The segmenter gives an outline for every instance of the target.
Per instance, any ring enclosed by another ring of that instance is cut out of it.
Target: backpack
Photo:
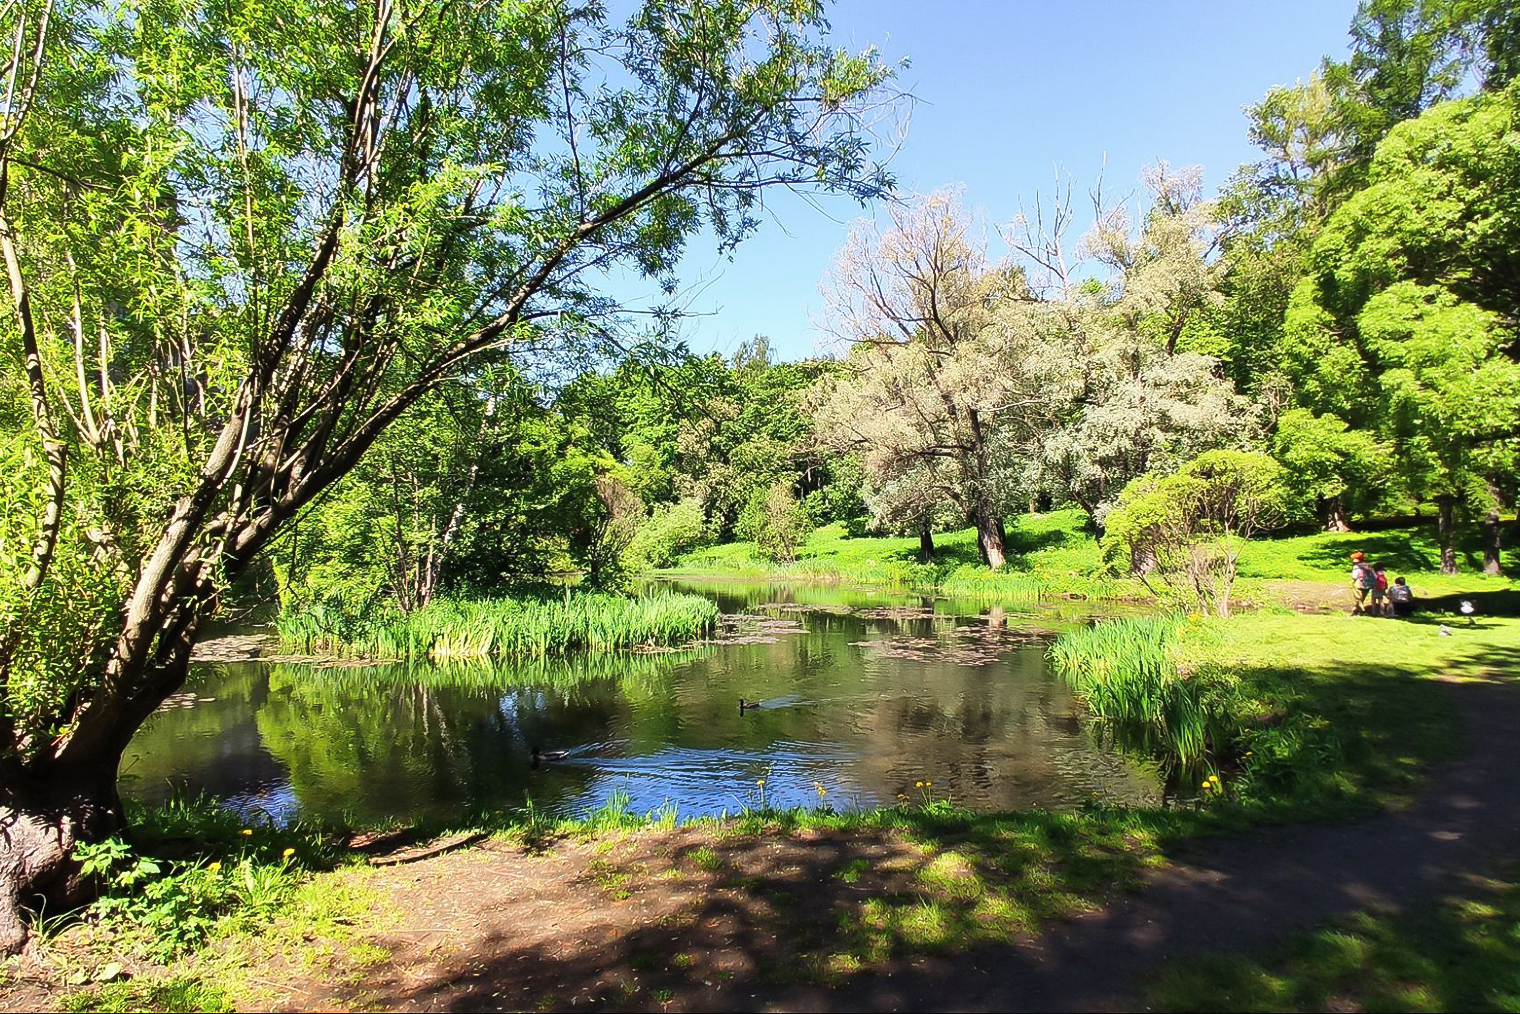
[[[1386,573],[1379,573],[1375,572],[1376,580],[1376,588],[1380,591],[1386,591],[1389,586],[1389,582]]]

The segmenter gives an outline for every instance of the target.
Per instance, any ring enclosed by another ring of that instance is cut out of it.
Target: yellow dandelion
[[[208,872],[213,873],[217,873],[221,868],[221,863],[218,861],[214,861],[207,865]]]
[[[763,788],[766,783],[766,780],[762,778],[757,780],[756,783],[757,787],[761,787]]]
[[[928,787],[932,787],[933,783],[932,780],[929,780],[924,783]]]
[[[295,854],[295,848],[287,848],[283,851],[282,856],[287,859],[291,857]]]
[[[924,781],[918,781],[914,784],[916,788],[924,788]]]

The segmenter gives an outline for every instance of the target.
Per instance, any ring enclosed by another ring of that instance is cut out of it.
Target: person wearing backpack
[[[1374,570],[1375,583],[1371,590],[1372,614],[1381,617],[1389,614],[1385,604],[1389,586],[1389,579],[1382,565],[1375,565]]]
[[[1365,555],[1360,551],[1351,553],[1352,566],[1351,576],[1355,599],[1352,615],[1365,615],[1365,605],[1370,594],[1376,585],[1376,575],[1371,565],[1366,562]]]

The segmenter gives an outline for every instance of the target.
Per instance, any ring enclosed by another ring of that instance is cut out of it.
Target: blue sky
[[[1125,193],[1137,187],[1141,166],[1163,159],[1175,165],[1203,165],[1210,190],[1222,184],[1240,163],[1254,158],[1242,109],[1272,86],[1307,77],[1324,55],[1343,57],[1356,0],[943,0],[842,0],[831,13],[834,41],[853,48],[876,44],[888,59],[911,58],[898,83],[917,96],[907,137],[892,166],[905,193],[964,183],[964,203],[993,223],[1007,222],[1038,191],[1049,191],[1058,168],[1074,176],[1079,195],[1105,165],[1106,190]],[[823,203],[823,211],[788,193],[768,198],[768,222],[729,259],[715,255],[711,242],[695,241],[682,264],[683,301],[694,315],[682,332],[693,352],[731,352],[742,340],[764,333],[785,359],[813,354],[822,305],[817,286],[853,219],[870,213],[843,199]]]

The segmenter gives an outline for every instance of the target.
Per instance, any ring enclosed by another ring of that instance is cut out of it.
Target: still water
[[[1044,668],[1044,643],[1068,618],[991,612],[980,606],[837,588],[702,583],[674,587],[712,597],[729,618],[717,643],[666,653],[431,666],[335,667],[276,660],[198,665],[189,687],[144,726],[123,761],[122,792],[146,800],[206,792],[237,808],[282,821],[302,817],[363,823],[532,805],[555,814],[581,815],[624,791],[637,813],[673,804],[682,816],[717,814],[759,804],[849,807],[867,807],[920,796],[917,781],[933,781],[932,795],[981,809],[1072,808],[1091,798],[1117,803],[1158,803],[1162,781],[1153,769],[1095,743],[1066,689]],[[532,748],[560,757],[532,766]],[[740,697],[763,706],[740,713]]]

